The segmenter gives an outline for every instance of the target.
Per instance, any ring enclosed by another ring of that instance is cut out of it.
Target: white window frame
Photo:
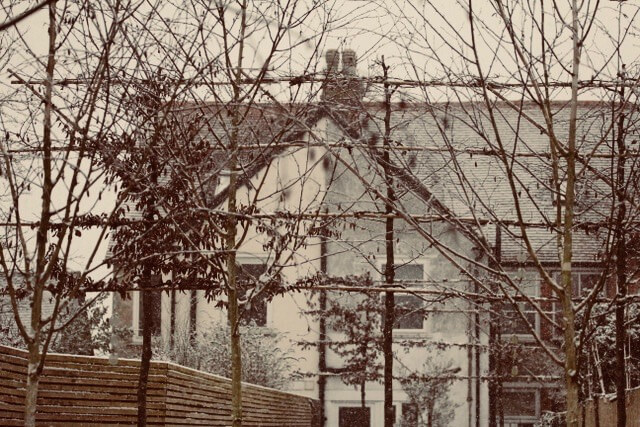
[[[383,400],[367,397],[365,404],[365,406],[370,408],[370,427],[377,427],[382,426],[383,422],[384,406]],[[336,427],[339,422],[339,411],[341,407],[348,408],[358,408],[362,406],[360,400],[352,399],[340,399],[330,401],[330,405],[333,407],[335,416],[334,420]],[[397,425],[400,421],[401,405],[403,402],[394,400],[393,404],[395,407],[395,421]],[[327,420],[328,425],[332,425],[330,419]]]
[[[578,298],[582,297],[582,275],[595,275],[600,277],[602,273],[602,269],[592,268],[586,268],[572,267],[571,275],[578,275],[580,278],[580,288],[576,291],[574,285],[574,291],[577,295]],[[553,273],[553,277],[559,285],[561,281],[561,271],[556,269]],[[572,299],[577,297],[572,295]],[[573,284],[575,285],[575,281]]]
[[[342,403],[338,404],[336,408],[337,409],[338,423],[335,425],[339,425],[340,415],[340,409],[344,408],[347,409],[362,409],[361,403],[350,401],[346,404]],[[369,425],[372,425],[374,422],[374,405],[365,403],[365,408],[369,408]]]
[[[236,257],[236,265],[254,265],[259,264],[264,265],[268,267],[268,259],[264,256],[248,253],[239,253]],[[255,326],[261,328],[271,328],[273,320],[272,317],[272,313],[271,302],[266,302],[266,320],[264,326]]]
[[[535,395],[535,415],[524,415],[520,416],[514,415],[505,415],[504,418],[505,427],[509,426],[513,424],[517,426],[520,423],[536,423],[540,420],[541,414],[541,395],[542,387],[536,387],[526,383],[505,383],[503,386],[503,393],[508,392],[533,392]]]
[[[422,328],[418,329],[400,329],[392,328],[393,336],[397,335],[401,337],[420,337],[426,335],[426,320],[423,316],[422,323]],[[425,280],[427,263],[423,257],[417,258],[408,258],[398,258],[394,259],[395,266],[412,265],[422,265],[422,278],[416,280]],[[380,260],[377,264],[377,268],[381,273],[380,277],[384,281],[384,267],[387,263]],[[424,289],[424,283],[421,285],[408,286],[408,289]],[[394,293],[394,297],[397,295],[413,295],[409,293]]]
[[[231,171],[227,167],[223,167],[218,173],[216,177],[216,182],[214,195],[218,195],[225,189],[229,186]]]
[[[523,333],[501,332],[502,339],[513,337],[517,338],[518,342],[524,342],[526,343],[535,342],[535,339],[531,332]],[[524,294],[533,298],[537,298],[540,296],[542,284],[542,280],[537,273],[532,270],[523,269],[526,277],[522,280],[526,280],[527,273],[535,273],[532,277],[537,283],[534,294]],[[539,312],[533,308],[532,310],[535,316],[534,325],[535,332],[539,335],[541,331],[541,320]],[[519,321],[522,321],[522,319],[515,309],[510,301],[506,300],[505,303],[510,310],[517,316]],[[517,304],[521,311],[528,312],[522,309],[527,302],[525,301],[518,301]],[[519,292],[518,295],[522,296],[523,292]],[[511,274],[510,276],[513,281],[513,277]]]
[[[571,274],[580,276],[580,287],[577,291],[578,298],[582,298],[582,275],[590,274],[594,275],[601,276],[602,272],[602,269],[592,268],[586,268],[572,267]],[[552,306],[552,312],[551,314],[558,324],[560,324],[555,317],[559,315],[562,316],[561,311],[561,307],[559,302],[555,301]],[[552,274],[555,281],[560,285],[561,281],[561,270],[555,270]],[[554,334],[558,333],[558,329],[554,328]],[[576,297],[572,295],[572,298],[576,298]],[[604,288],[606,289],[606,283]]]

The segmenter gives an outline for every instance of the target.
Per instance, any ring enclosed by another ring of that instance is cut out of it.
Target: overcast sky
[[[353,0],[325,3],[321,13],[315,13],[301,26],[290,32],[286,43],[296,44],[300,40],[318,41],[322,21],[328,17],[332,21],[322,43],[317,47],[311,42],[297,46],[292,53],[284,52],[272,73],[278,75],[300,72],[310,56],[317,59],[316,72],[324,68],[323,54],[328,48],[354,49],[359,58],[358,74],[373,76],[380,75],[380,68],[376,62],[384,55],[386,63],[392,66],[391,75],[398,78],[443,79],[463,79],[473,75],[474,70],[461,59],[461,55],[471,55],[469,25],[467,2],[444,0],[425,1],[417,0],[379,1]],[[616,2],[604,2],[585,45],[581,78],[586,79],[601,73],[603,79],[615,76],[617,65],[616,40],[623,40],[620,57],[632,73],[640,70],[636,65],[640,52],[636,28],[626,29],[633,26],[640,0],[630,0],[620,5]],[[475,1],[473,5],[476,18],[478,51],[485,72],[497,80],[508,80],[521,77],[513,61],[513,49],[508,45],[499,48],[499,42],[508,36],[490,1]],[[570,38],[564,24],[549,11],[546,34],[561,36],[552,38],[547,47],[554,46],[558,64],[552,68],[558,79],[567,81],[567,70],[561,67],[570,64]],[[25,45],[44,62],[47,46],[47,12],[42,10],[19,24]],[[245,52],[247,68],[261,66],[268,38],[265,31],[254,35]],[[535,34],[535,22],[516,11],[512,18],[527,44],[534,47],[541,42]],[[37,67],[37,74],[29,76],[27,71],[36,60],[25,51],[18,51],[9,65],[27,77],[44,78],[44,67]],[[74,255],[79,260],[86,255],[88,244],[83,244],[74,249]],[[16,86],[7,85],[9,79],[5,69],[2,75],[2,91],[10,90]],[[171,2],[164,2],[166,18],[178,19],[172,13]],[[112,198],[104,197],[94,209],[107,209]],[[38,207],[39,194],[35,190],[27,206]],[[448,100],[449,93],[440,90],[432,100]],[[566,3],[560,2],[561,16],[568,19]],[[88,241],[95,238],[95,233],[86,232],[82,239]],[[592,92],[586,99],[597,99],[603,92]],[[424,100],[421,94],[414,91],[411,100]],[[538,12],[538,2],[531,0],[534,12]],[[175,23],[177,32],[182,24],[188,30],[188,23]],[[566,92],[558,91],[556,97],[567,97]],[[0,11],[0,21],[7,18]],[[608,69],[601,69],[609,61]],[[105,245],[100,251],[104,257]]]

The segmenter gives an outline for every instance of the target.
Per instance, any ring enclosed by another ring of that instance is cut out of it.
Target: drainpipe
[[[468,330],[467,331],[469,343],[467,350],[467,360],[468,364],[467,369],[468,375],[467,392],[468,414],[468,427],[480,427],[481,423],[481,385],[480,342],[480,324],[479,303],[477,300],[474,309],[475,313],[469,316]],[[479,295],[480,289],[479,284],[474,282],[474,291],[475,295]],[[479,262],[483,259],[481,252],[474,257],[475,262]]]
[[[474,338],[475,344],[474,348],[475,350],[475,371],[476,375],[475,386],[475,411],[476,427],[480,427],[481,423],[480,419],[481,413],[481,369],[480,358],[481,354],[480,347],[480,319],[479,308],[476,304],[475,322]],[[479,292],[479,285],[475,282],[474,291],[477,295]]]
[[[496,427],[497,423],[498,412],[497,408],[498,392],[499,387],[497,381],[499,381],[496,375],[497,371],[495,353],[495,346],[498,340],[496,328],[492,320],[493,314],[493,310],[489,310],[489,315],[490,319],[489,324],[489,341],[488,349],[489,353],[488,358],[490,378],[488,385],[488,404],[489,402],[488,412],[489,418],[488,427]],[[490,267],[495,268],[501,263],[501,227],[499,223],[496,226],[494,255],[495,262],[490,262]]]
[[[175,289],[172,289],[170,295],[170,327],[169,336],[170,348],[173,352],[175,345],[175,337],[176,329],[175,331],[176,317],[176,303],[175,299],[176,297],[176,293]]]
[[[169,333],[169,347],[172,354],[175,346],[175,337],[176,329],[175,331],[176,315],[176,305],[175,301],[176,295],[175,287],[172,286],[175,282],[175,271],[171,271],[171,276],[172,290],[168,294],[170,298],[170,316]]]
[[[470,345],[467,346],[467,372],[468,376],[467,381],[467,394],[468,416],[468,427],[473,427],[473,421],[472,423],[473,415],[473,382],[472,367],[473,349],[471,344],[473,339],[472,338],[472,325],[473,321],[470,315],[468,322],[468,327],[467,331],[468,339]]]
[[[326,342],[327,338],[326,331],[326,322],[322,314],[319,319],[319,337],[318,350],[319,354],[318,369],[319,373],[318,380],[318,398],[320,402],[320,412],[319,416],[320,426],[324,427],[326,419],[325,414],[325,408],[326,374],[327,370],[326,359]],[[320,269],[324,276],[327,272],[327,244],[326,237],[320,236]],[[321,290],[319,297],[319,304],[320,312],[324,313],[327,307],[327,295],[325,290]]]

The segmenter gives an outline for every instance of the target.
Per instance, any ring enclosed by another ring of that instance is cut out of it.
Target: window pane
[[[410,295],[395,293],[395,316],[394,329],[423,329],[423,314],[420,309],[422,306],[422,299],[414,295]],[[394,280],[401,281],[423,280],[423,276],[424,266],[420,264],[405,264],[396,266]],[[387,264],[382,264],[383,272]]]
[[[580,287],[580,277],[578,273],[574,273],[571,275],[572,279],[572,293],[573,297],[577,297],[579,295]]]
[[[596,273],[580,273],[580,286],[581,296],[585,296],[595,287],[598,282],[600,278],[600,274]]]
[[[532,390],[523,390],[521,391],[507,391],[503,393],[503,407],[505,418],[506,416],[531,417],[536,417],[536,392]]]
[[[361,408],[363,407],[339,407],[339,427],[370,427],[370,407]]]
[[[561,412],[565,406],[565,401],[566,397],[562,389],[554,388],[543,388],[541,391],[541,412]]]
[[[582,297],[586,296],[591,289],[596,285],[600,278],[600,273],[590,272],[573,272],[572,275],[572,293],[573,297]],[[555,272],[554,277],[559,285],[561,285],[561,272]]]
[[[240,298],[244,297],[247,293],[251,294],[259,277],[266,271],[266,264],[243,264],[239,266],[238,278],[238,282],[240,289]],[[267,322],[267,303],[264,294],[252,297],[250,310],[243,312],[242,323],[247,324],[253,323],[257,326],[266,326]]]
[[[407,264],[396,267],[394,279],[397,280],[423,280],[423,265],[417,264]]]
[[[507,303],[502,311],[503,321],[501,324],[502,328],[502,333],[511,334],[521,334],[525,335],[531,333],[527,323],[528,322],[536,330],[536,312],[533,307],[528,303],[518,303],[518,306],[525,316],[527,322],[525,322],[521,315],[517,311],[514,307]]]
[[[239,270],[238,279],[244,281],[253,281],[258,280],[261,275],[266,271],[266,265],[261,263],[257,263],[253,264],[243,264],[239,265]]]
[[[395,299],[395,304],[396,308],[395,313],[396,319],[395,317],[394,329],[423,329],[423,324],[422,301],[420,298],[413,295],[402,295],[396,294]]]

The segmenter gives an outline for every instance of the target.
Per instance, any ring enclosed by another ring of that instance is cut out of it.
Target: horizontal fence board
[[[617,427],[616,398],[611,394],[610,396],[602,396],[594,400],[590,400],[583,404],[583,411],[581,411],[581,416],[580,425],[586,427]],[[640,388],[635,388],[626,391],[626,427],[640,427]]]
[[[39,385],[37,422],[46,425],[94,426],[99,425],[135,425],[137,418],[137,392],[140,361],[125,359],[112,360],[98,357],[52,354],[47,356]],[[191,425],[226,426],[230,424],[231,410],[231,384],[229,379],[161,361],[152,361],[148,386],[148,423],[156,425]],[[243,383],[243,426],[311,426],[318,402],[307,397]],[[26,379],[27,352],[0,345],[0,425],[22,425]]]

